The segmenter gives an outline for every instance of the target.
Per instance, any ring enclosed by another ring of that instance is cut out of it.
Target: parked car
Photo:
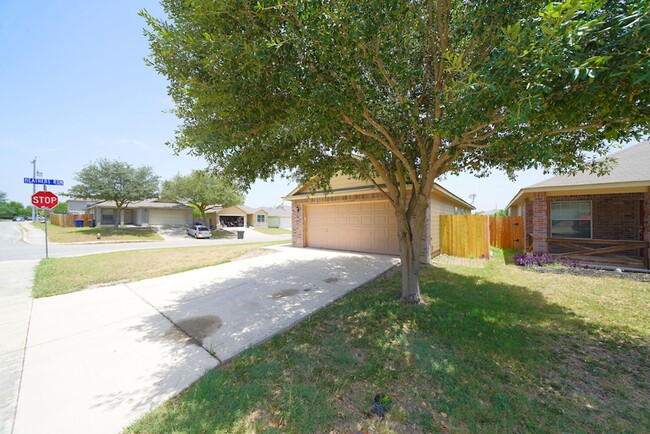
[[[211,238],[211,233],[210,229],[204,226],[198,225],[194,225],[196,226],[189,226],[187,229],[187,234],[194,237],[195,238]]]
[[[25,218],[22,216],[16,216],[12,218],[12,221],[17,222],[21,222],[25,221]]]

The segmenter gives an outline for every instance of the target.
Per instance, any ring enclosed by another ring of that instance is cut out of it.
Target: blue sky
[[[33,186],[23,183],[23,178],[32,176],[31,159],[37,157],[37,170],[43,173],[42,177],[63,180],[65,186],[49,188],[59,194],[74,184],[74,175],[88,163],[102,157],[122,160],[135,166],[148,165],[163,179],[205,168],[206,164],[201,158],[185,155],[175,156],[165,142],[172,139],[179,120],[167,111],[173,107],[166,90],[166,81],[142,61],[148,54],[148,41],[143,35],[144,20],[137,15],[144,8],[158,16],[163,16],[162,8],[155,0],[116,0],[104,2],[73,0],[54,2],[42,0],[0,0],[0,191],[7,193],[8,199],[29,204]],[[504,207],[520,188],[545,178],[541,172],[531,171],[520,175],[516,183],[512,183],[502,174],[495,174],[484,180],[467,175],[449,177],[439,183],[463,199],[469,201],[469,194],[476,194],[475,205],[480,211]],[[278,177],[274,182],[259,182],[253,185],[245,201],[250,206],[277,205],[296,184]]]

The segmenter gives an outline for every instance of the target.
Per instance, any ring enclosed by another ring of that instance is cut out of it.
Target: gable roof
[[[263,207],[259,209],[266,211],[265,212],[271,217],[291,217],[291,211],[285,209],[281,207],[273,207],[275,208],[267,207]]]
[[[308,198],[313,196],[363,194],[374,193],[379,191],[375,185],[363,180],[357,180],[341,175],[332,178],[333,183],[331,191],[309,191],[311,183],[300,185],[293,190],[286,196],[282,199],[289,201]],[[438,184],[434,182],[433,191],[449,200],[457,205],[470,210],[475,210],[475,207],[452,193]],[[379,187],[385,187],[381,180],[377,180]]]
[[[521,189],[505,208],[509,208],[517,203],[528,193],[546,191],[559,192],[575,190],[593,190],[595,194],[597,190],[612,189],[641,188],[650,186],[650,141],[644,141],[604,157],[614,160],[610,171],[607,175],[601,176],[586,172],[580,172],[574,175],[558,175]]]
[[[235,205],[240,209],[248,214],[253,214],[257,212],[260,208],[255,208],[244,205]]]
[[[140,208],[171,209],[182,209],[184,210],[191,209],[191,207],[182,204],[178,202],[174,202],[166,201],[155,199],[149,199],[147,200],[131,202],[127,208],[132,209]],[[110,201],[102,201],[88,207],[88,209],[97,207],[108,208],[117,208],[114,202]]]

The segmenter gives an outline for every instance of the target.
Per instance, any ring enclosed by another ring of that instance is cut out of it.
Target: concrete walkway
[[[386,256],[283,247],[274,248],[276,253],[165,277],[34,300],[14,429],[15,434],[42,432],[92,433],[116,433],[132,423],[149,410],[189,386],[208,370],[233,357],[250,346],[262,342],[294,325],[307,316],[392,267],[399,260]]]
[[[33,281],[34,269],[38,261],[9,261],[0,263],[0,433],[11,433],[16,409],[24,358],[25,349],[32,305],[31,290]]]

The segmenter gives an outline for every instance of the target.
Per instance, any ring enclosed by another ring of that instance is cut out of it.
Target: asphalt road
[[[77,256],[128,250],[150,249],[201,246],[220,244],[247,243],[269,241],[283,239],[290,240],[290,235],[282,236],[270,236],[258,233],[247,229],[245,238],[240,240],[236,239],[195,239],[188,237],[173,239],[157,242],[105,244],[98,243],[86,244],[64,244],[48,243],[49,258],[60,257]],[[45,244],[43,235],[37,236],[32,235],[24,237],[19,223],[8,221],[0,221],[0,261],[29,260],[36,260],[45,258]],[[24,226],[31,223],[23,223]],[[27,243],[24,238],[30,240]]]

